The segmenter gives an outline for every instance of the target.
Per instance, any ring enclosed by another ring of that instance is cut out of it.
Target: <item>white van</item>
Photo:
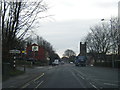
[[[52,64],[55,65],[59,65],[59,60],[57,59],[56,58]]]

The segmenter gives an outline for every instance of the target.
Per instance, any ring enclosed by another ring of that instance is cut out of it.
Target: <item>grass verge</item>
[[[15,69],[10,71],[10,75],[11,77],[20,75],[25,73],[26,72],[19,70]]]

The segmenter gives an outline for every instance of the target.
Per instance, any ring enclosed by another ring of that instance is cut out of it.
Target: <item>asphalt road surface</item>
[[[83,67],[77,67],[73,64],[65,64],[63,65],[47,67],[45,67],[49,69],[45,69],[42,74],[33,80],[29,82],[28,82],[23,86],[20,88],[95,88],[99,90],[99,89],[104,88],[116,88],[120,87],[120,82],[118,78],[119,74],[119,70],[117,69],[101,67],[96,67],[92,66],[94,67],[89,66]]]

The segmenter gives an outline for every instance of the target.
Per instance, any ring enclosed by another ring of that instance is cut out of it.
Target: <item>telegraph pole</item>
[[[118,40],[118,44],[119,42],[118,47],[118,54],[120,58],[120,0],[118,3],[118,35],[119,33]]]
[[[1,0],[0,5],[0,89],[2,89],[2,23],[1,25],[2,19],[2,14],[1,16],[2,12],[2,0]]]

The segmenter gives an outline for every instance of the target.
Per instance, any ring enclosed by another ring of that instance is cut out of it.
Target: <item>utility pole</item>
[[[0,89],[2,89],[2,23],[1,25],[2,19],[2,0],[1,0],[0,5]]]
[[[112,49],[112,65],[113,69],[115,66],[114,53],[113,47]],[[111,34],[113,38],[113,34],[112,31],[113,33],[112,29],[113,30],[112,26],[113,28],[112,22],[113,24],[112,19],[112,17],[110,21],[111,29]]]
[[[120,58],[120,0],[118,3],[118,35],[119,33],[118,40],[118,54]]]
[[[115,66],[114,53],[113,47],[112,49],[112,65],[113,69]],[[112,18],[108,21],[110,21],[110,24],[111,34],[113,37],[113,32],[112,34],[113,30],[113,23]],[[101,21],[104,21],[106,19],[101,19]],[[113,39],[113,41],[114,41],[114,40]]]

